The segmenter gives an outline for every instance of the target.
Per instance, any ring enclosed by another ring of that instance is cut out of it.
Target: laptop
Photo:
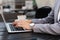
[[[22,28],[17,28],[12,25],[12,22],[8,22],[6,21],[3,13],[1,15],[5,25],[8,32],[9,33],[13,33],[24,32],[31,32],[31,30],[26,30]]]

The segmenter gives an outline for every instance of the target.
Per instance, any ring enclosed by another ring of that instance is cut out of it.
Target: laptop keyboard
[[[14,31],[25,30],[21,27],[17,28],[15,27],[11,24],[9,24],[9,26],[11,30],[12,31]]]

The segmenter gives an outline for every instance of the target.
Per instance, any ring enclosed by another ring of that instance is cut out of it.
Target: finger
[[[29,23],[33,22],[30,20],[29,20],[25,20]]]
[[[15,21],[19,21],[17,18]]]
[[[15,27],[22,27],[22,24],[16,24]]]
[[[16,24],[16,22],[11,23],[15,26]]]

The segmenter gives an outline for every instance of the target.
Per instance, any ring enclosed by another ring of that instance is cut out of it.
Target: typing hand
[[[14,27],[21,27],[25,29],[31,29],[30,25],[30,21],[26,20],[22,20],[18,21],[14,21],[13,24],[14,25],[16,26]]]

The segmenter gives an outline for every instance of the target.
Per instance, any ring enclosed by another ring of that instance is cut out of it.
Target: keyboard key
[[[12,24],[9,25],[11,29],[11,31],[18,31],[21,30],[19,31],[24,30],[22,27],[17,27],[19,28],[14,27]]]
[[[25,30],[21,27],[19,27],[17,28],[14,29],[21,30]]]
[[[15,27],[11,24],[9,24],[11,31],[16,31]]]

